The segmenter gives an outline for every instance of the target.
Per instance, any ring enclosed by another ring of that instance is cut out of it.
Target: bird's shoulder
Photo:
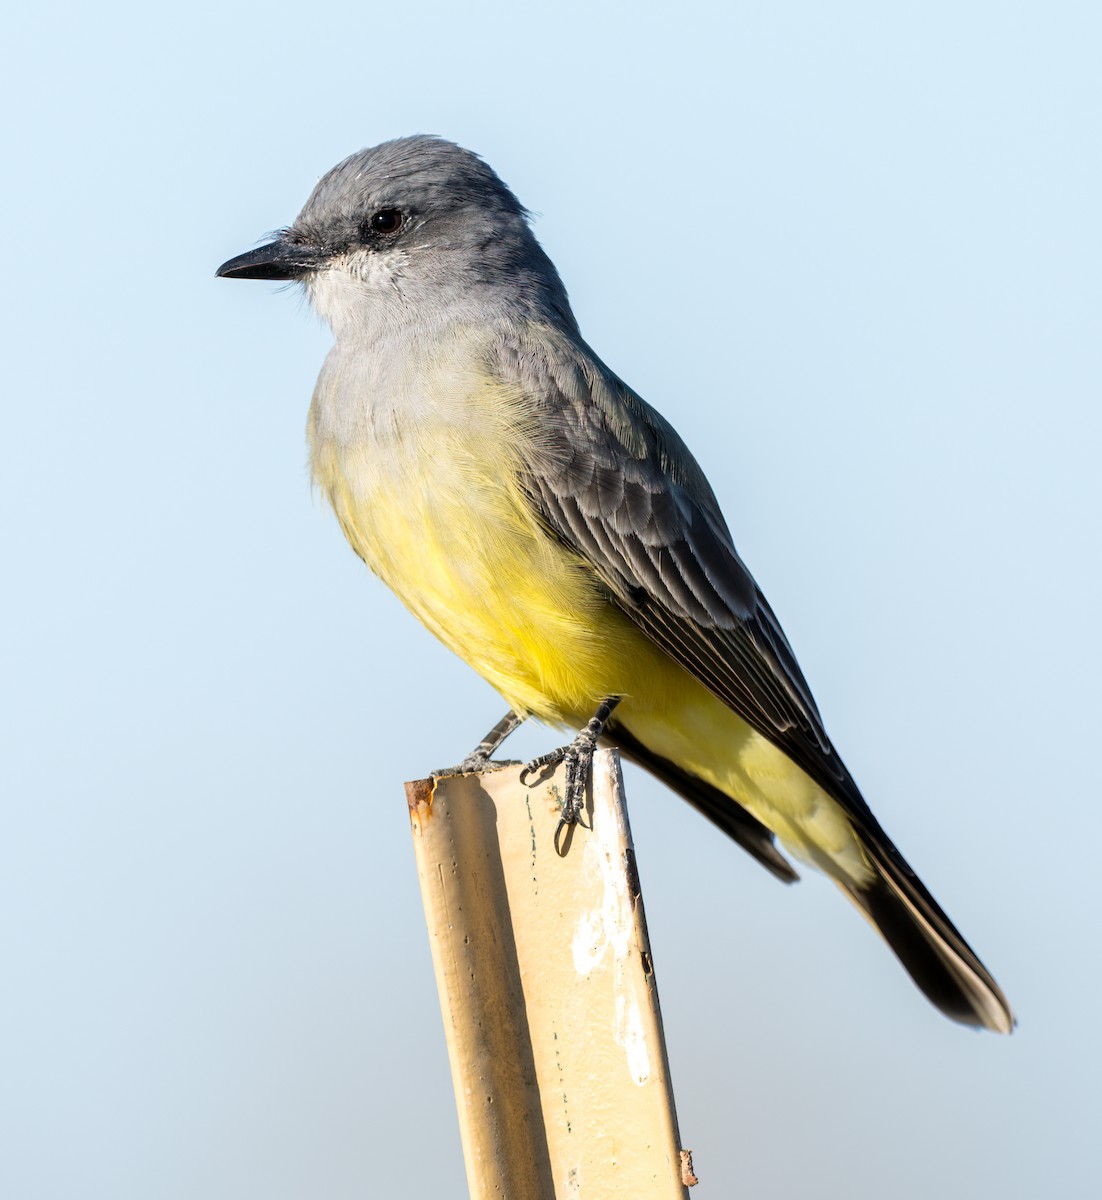
[[[715,495],[701,467],[671,424],[602,362],[580,338],[558,329],[529,324],[495,340],[492,371],[520,401],[528,420],[530,449],[526,484],[539,508],[561,529],[565,527],[629,591],[637,594],[640,586],[705,624],[727,627],[752,613],[757,595],[754,580],[739,557]],[[674,574],[664,568],[669,557],[678,563]],[[678,581],[691,579],[687,592]]]

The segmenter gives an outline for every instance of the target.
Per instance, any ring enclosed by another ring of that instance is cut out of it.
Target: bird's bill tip
[[[319,263],[317,251],[310,247],[300,246],[282,239],[278,239],[226,261],[216,271],[216,277],[240,279],[293,280],[300,278],[318,267]]]

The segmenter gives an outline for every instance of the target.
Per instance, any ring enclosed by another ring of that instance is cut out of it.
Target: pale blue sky
[[[530,208],[597,352],[676,424],[712,478],[740,547],[790,634],[832,733],[875,811],[1009,993],[1022,1023],[1011,1040],[973,1034],[938,1017],[835,889],[813,877],[786,891],[678,800],[637,772],[627,782],[684,1140],[696,1150],[701,1200],[815,1195],[859,1200],[1086,1195],[1096,1186],[1099,968],[1099,399],[1102,392],[1099,8],[1089,3],[456,4],[290,6],[273,4],[41,5],[9,18],[5,77],[6,384],[0,796],[0,1194],[13,1200],[289,1200],[463,1195],[461,1152],[400,784],[464,752],[499,715],[500,700],[416,624],[349,551],[305,478],[304,410],[329,337],[292,291],[213,279],[215,266],[295,215],[320,173],[358,147],[416,131],[445,134],[482,153]],[[518,754],[554,744],[547,730],[525,729]]]

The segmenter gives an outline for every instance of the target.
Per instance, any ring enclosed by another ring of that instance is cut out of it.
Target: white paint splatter
[[[642,1007],[649,999],[639,991],[641,987],[645,990],[634,945],[635,914],[625,867],[622,861],[615,821],[594,819],[594,828],[584,841],[583,868],[594,889],[601,893],[597,906],[579,916],[572,942],[573,961],[578,975],[587,975],[600,966],[607,955],[611,955],[615,1003],[613,1038],[625,1051],[630,1076],[638,1086],[647,1083],[651,1074]]]

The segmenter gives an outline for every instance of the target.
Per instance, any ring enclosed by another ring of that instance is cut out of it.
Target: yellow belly
[[[580,728],[607,695],[624,697],[616,716],[643,744],[732,796],[772,830],[794,855],[859,883],[867,877],[867,868],[850,826],[837,804],[794,764],[642,634],[627,616],[601,595],[593,576],[571,553],[540,530],[519,497],[498,479],[465,477],[459,494],[444,485],[439,465],[422,488],[397,495],[355,484],[368,476],[346,457],[342,464],[315,459],[317,475],[353,548],[427,627],[493,685],[516,711],[562,726]]]
[[[374,451],[371,447],[315,452],[314,469],[353,548],[429,629],[480,673],[519,711],[562,724],[588,718],[603,696],[616,693],[621,667],[638,637],[630,623],[598,592],[595,579],[569,552],[539,529],[498,456],[481,470],[469,447],[454,445],[425,465],[391,462],[385,472],[365,461]]]
[[[312,435],[312,468],[354,550],[439,639],[489,681],[515,710],[561,726],[580,728],[606,696],[622,696],[616,716],[644,745],[729,794],[769,827],[794,854],[855,883],[865,882],[869,871],[849,823],[837,804],[798,767],[640,632],[631,620],[602,593],[593,570],[541,528],[515,481],[524,445],[514,430],[500,425],[500,404],[475,422],[437,422],[399,437],[328,440]]]

